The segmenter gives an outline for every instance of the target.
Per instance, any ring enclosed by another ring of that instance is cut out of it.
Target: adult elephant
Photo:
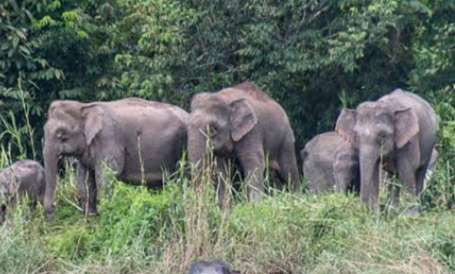
[[[334,131],[330,131],[317,135],[310,140],[301,151],[301,158],[303,162],[303,168],[304,176],[307,180],[309,192],[318,194],[322,193],[335,191],[340,192],[346,192],[349,190],[359,191],[360,183],[360,179],[358,169],[358,157],[357,152],[352,142]]]
[[[119,179],[136,184],[140,183],[149,186],[160,186],[162,182],[163,170],[174,171],[186,143],[186,126],[188,115],[185,111],[175,106],[163,103],[148,101],[137,98],[128,98],[116,101],[85,103],[74,101],[54,101],[48,109],[48,119],[45,125],[44,157],[46,184],[44,207],[49,219],[51,219],[54,211],[53,204],[56,186],[58,159],[62,156],[71,156],[77,158],[77,179],[79,187],[81,204],[88,214],[96,214],[96,200],[97,192],[103,184],[104,177],[103,172],[106,166],[110,168]]]
[[[277,172],[280,178],[291,183],[291,188],[298,189],[299,177],[296,161],[294,142],[294,134],[286,113],[280,105],[250,82],[244,82],[235,86],[213,93],[200,93],[194,96],[191,103],[191,110],[188,129],[188,152],[190,163],[195,164],[203,159],[206,148],[206,140],[210,137],[218,166],[224,166],[228,158],[235,158],[238,162],[242,172],[248,183],[248,195],[250,200],[259,200],[264,191],[263,175],[267,156],[271,169]],[[218,202],[223,206],[225,187],[222,179],[218,188]]]
[[[437,120],[434,110],[425,100],[414,94],[398,89],[374,102],[364,102],[355,109],[344,109],[337,120],[336,131],[341,134],[355,140],[355,145],[359,152],[361,185],[360,189],[361,199],[373,210],[379,210],[378,200],[379,188],[380,166],[384,166],[390,171],[398,172],[398,177],[408,188],[409,192],[419,195],[422,189],[426,171],[436,142]],[[399,199],[399,188],[395,187],[393,200],[396,205]]]

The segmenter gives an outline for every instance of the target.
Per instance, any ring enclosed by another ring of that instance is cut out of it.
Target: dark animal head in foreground
[[[240,274],[240,272],[238,271],[231,270],[231,266],[225,262],[224,262],[220,260],[216,260],[214,261],[199,261],[193,262],[188,273],[189,274]]]

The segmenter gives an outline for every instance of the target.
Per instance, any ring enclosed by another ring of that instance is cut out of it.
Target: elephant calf
[[[4,221],[8,205],[13,204],[17,201],[18,196],[22,196],[27,195],[34,205],[38,202],[42,203],[45,190],[45,174],[44,169],[39,162],[31,160],[23,160],[17,162],[10,166],[4,169],[0,173],[0,196],[2,200],[0,203],[0,225]]]
[[[189,274],[238,274],[241,272],[237,271],[231,270],[231,266],[225,262],[218,260],[217,260],[209,262],[207,261],[199,261],[193,262],[188,273]]]
[[[301,151],[301,158],[303,162],[303,166],[304,176],[308,181],[309,192],[314,193],[320,193],[334,191],[345,192],[349,189],[359,191],[358,156],[351,142],[333,131],[320,134],[312,138]]]

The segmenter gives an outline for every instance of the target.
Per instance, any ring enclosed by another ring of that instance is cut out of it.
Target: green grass
[[[258,203],[248,203],[239,199],[227,210],[221,212],[216,205],[213,188],[208,177],[199,178],[204,180],[189,182],[185,176],[177,174],[170,179],[164,190],[153,193],[142,187],[129,186],[117,181],[112,181],[112,193],[105,191],[99,206],[100,216],[87,218],[75,207],[75,190],[73,176],[66,176],[60,181],[55,220],[49,225],[44,219],[42,209],[32,212],[25,206],[19,205],[14,213],[10,214],[8,223],[0,228],[0,273],[31,273],[54,272],[83,273],[184,273],[192,260],[220,258],[230,262],[243,273],[316,273],[447,273],[455,271],[455,212],[436,208],[429,210],[417,217],[405,217],[398,214],[387,214],[375,215],[367,211],[359,201],[358,197],[337,194],[317,196],[279,192]]]

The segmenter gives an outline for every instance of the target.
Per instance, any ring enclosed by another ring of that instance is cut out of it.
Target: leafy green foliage
[[[48,105],[54,99],[109,100],[132,96],[169,102],[188,108],[192,95],[201,91],[214,91],[249,79],[259,86],[285,107],[297,136],[296,147],[300,148],[315,134],[332,128],[341,107],[353,107],[362,101],[374,99],[398,87],[421,94],[431,102],[440,118],[439,143],[440,159],[435,173],[421,197],[421,203],[427,211],[419,217],[373,216],[366,212],[356,197],[331,195],[320,198],[280,193],[257,204],[249,204],[237,196],[231,210],[218,211],[209,174],[195,187],[182,172],[162,192],[151,193],[142,187],[130,187],[114,181],[112,193],[101,197],[101,216],[86,219],[78,209],[72,172],[66,172],[59,189],[55,224],[45,224],[40,208],[35,215],[19,209],[12,213],[12,224],[0,227],[0,272],[11,273],[43,272],[121,272],[182,273],[194,258],[225,258],[246,273],[284,272],[303,273],[329,273],[338,272],[361,273],[434,273],[455,271],[453,212],[447,211],[455,205],[455,164],[454,22],[455,6],[452,0],[390,0],[368,1],[288,0],[284,1],[156,0],[81,0],[9,0],[0,2],[0,167],[17,159],[40,158],[42,131]]]
[[[324,0],[286,1],[192,1],[170,0],[101,1],[42,0],[37,1],[8,1],[1,5],[2,17],[0,24],[3,40],[0,57],[2,72],[0,79],[0,99],[3,103],[3,110],[12,109],[16,117],[20,117],[18,91],[22,90],[28,103],[32,105],[30,121],[40,129],[44,119],[43,113],[51,101],[58,98],[68,98],[88,101],[101,99],[108,100],[130,96],[170,102],[188,108],[192,94],[202,91],[213,91],[248,79],[254,81],[286,108],[297,136],[297,148],[303,147],[304,142],[316,134],[331,129],[341,107],[340,96],[348,97],[351,107],[366,99],[375,99],[397,87],[423,94],[441,90],[453,84],[454,61],[453,48],[453,4],[450,0],[432,1],[407,1],[391,0],[369,1],[328,1]],[[34,137],[38,145],[43,132],[39,130]]]

